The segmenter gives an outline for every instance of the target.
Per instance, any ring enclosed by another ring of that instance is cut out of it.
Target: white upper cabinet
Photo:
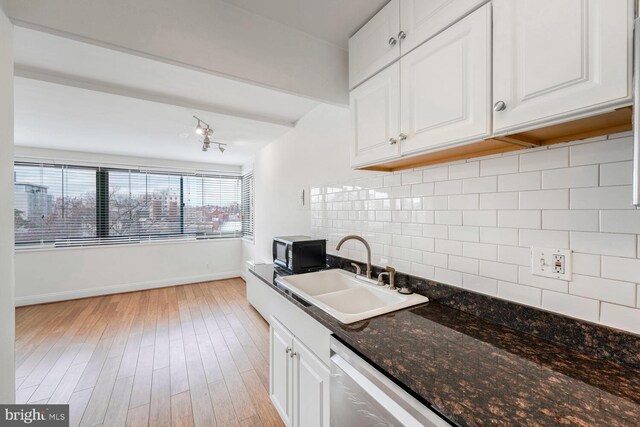
[[[468,13],[481,4],[488,0],[400,0],[400,10],[401,52],[403,54],[407,53],[452,24],[454,22]]]
[[[495,104],[494,128],[496,135],[529,129],[595,112],[618,104],[631,97],[631,65],[633,0],[494,0],[493,100]]]
[[[400,44],[398,40],[399,26],[399,0],[392,0],[361,29],[349,40],[349,87],[352,88],[386,66],[397,59],[400,55]]]
[[[351,140],[350,159],[353,166],[394,158],[400,156],[400,143],[398,142],[400,115],[400,64],[396,62],[355,89],[350,94],[350,100],[353,134]]]
[[[441,146],[481,139],[491,134],[491,5],[487,4],[405,56],[401,60],[401,131],[407,138],[401,142],[402,155],[409,154]]]

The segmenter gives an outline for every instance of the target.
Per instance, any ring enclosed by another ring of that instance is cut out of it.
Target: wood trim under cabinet
[[[524,132],[492,138],[464,145],[393,160],[380,164],[362,167],[357,169],[381,171],[394,171],[407,169],[507,152],[540,146],[544,146],[632,130],[632,107],[628,106],[589,117]]]

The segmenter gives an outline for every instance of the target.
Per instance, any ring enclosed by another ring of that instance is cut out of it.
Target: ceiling
[[[300,30],[315,37],[346,49],[348,45],[348,39],[390,0],[268,0],[222,0],[224,1],[280,23],[286,26]]]
[[[15,31],[15,92],[16,120],[15,137],[16,145],[87,152],[239,165],[249,162],[262,147],[288,132],[301,117],[318,105],[317,101],[215,75],[16,26]],[[230,144],[223,156],[218,151],[202,152],[196,136],[194,114],[209,122],[215,130],[215,139]]]
[[[238,165],[244,164],[265,145],[289,131],[287,127],[217,114],[155,102],[17,77],[15,81],[15,135],[16,145],[22,146],[149,158],[169,159],[180,161]],[[228,149],[222,154],[215,148],[205,153],[201,151],[200,137],[194,132],[196,122],[193,118],[194,113],[211,124],[214,129],[213,140],[228,143]]]

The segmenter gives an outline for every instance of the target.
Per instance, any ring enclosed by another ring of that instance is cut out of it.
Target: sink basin
[[[417,294],[407,295],[402,295],[386,286],[377,286],[376,282],[360,278],[356,278],[354,274],[343,270],[335,269],[278,278],[277,283],[323,310],[344,324],[352,323],[426,302],[428,298]]]

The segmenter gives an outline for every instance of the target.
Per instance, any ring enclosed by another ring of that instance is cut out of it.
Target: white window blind
[[[15,163],[15,233],[17,246],[38,245],[64,246],[127,243],[160,239],[242,237],[241,206],[242,176],[182,174],[69,166]]]
[[[14,198],[15,239],[17,244],[38,244],[93,240],[96,236],[96,181],[95,171],[90,169],[62,166],[16,164],[14,175]]]
[[[242,211],[242,236],[248,238],[253,239],[254,233],[254,200],[255,188],[253,171],[242,177],[242,197],[241,201]]]

